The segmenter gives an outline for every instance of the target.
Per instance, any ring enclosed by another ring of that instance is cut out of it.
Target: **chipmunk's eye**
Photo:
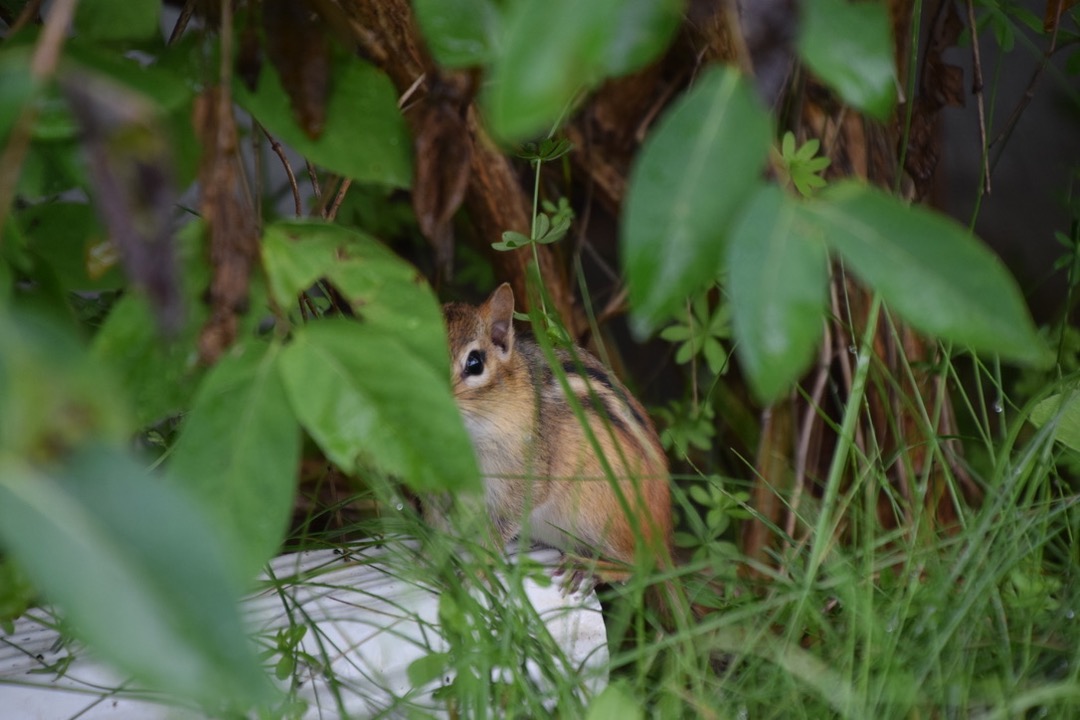
[[[466,375],[478,375],[482,373],[484,369],[485,354],[481,351],[477,350],[473,350],[468,355],[466,359],[464,369]]]

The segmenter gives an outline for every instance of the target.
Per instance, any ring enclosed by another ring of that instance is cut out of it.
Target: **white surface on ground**
[[[438,594],[394,573],[399,566],[385,549],[352,549],[347,557],[334,549],[279,556],[271,565],[274,576],[284,583],[247,598],[243,610],[253,629],[264,641],[293,622],[309,624],[298,650],[330,665],[337,684],[332,687],[318,668],[299,663],[295,672],[298,697],[307,702],[306,718],[366,717],[378,714],[406,715],[410,708],[445,716],[444,708],[430,694],[451,677],[414,689],[406,673],[413,660],[446,648],[437,629]],[[0,636],[0,720],[54,720],[77,717],[81,720],[153,720],[205,718],[200,712],[167,704],[151,694],[135,690],[111,669],[90,657],[84,649],[61,644],[49,613],[32,611],[17,621],[14,633]],[[605,683],[604,669],[608,658],[605,629],[595,593],[563,595],[556,582],[543,587],[525,579],[524,590],[572,668],[591,692],[597,692]],[[560,557],[554,550],[532,550],[527,556],[539,563],[553,567]],[[539,673],[532,667],[533,678],[543,687]]]

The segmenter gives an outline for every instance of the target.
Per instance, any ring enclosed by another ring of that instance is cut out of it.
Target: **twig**
[[[615,294],[606,305],[597,318],[597,324],[605,324],[609,319],[625,312],[628,294],[628,289],[623,285]]]
[[[329,207],[332,203],[332,196],[328,193],[320,193],[319,200],[309,214],[313,217],[319,217],[326,218]],[[324,180],[324,184],[328,190],[334,186],[340,181],[341,177],[335,174],[329,174]]]
[[[617,289],[620,282],[620,275],[607,259],[603,257],[588,238],[588,234],[592,211],[595,181],[591,174],[587,176],[584,205],[584,210],[578,223],[578,236],[575,243],[575,252],[579,263],[583,252],[588,253],[601,272],[606,275],[612,286]],[[600,316],[593,316],[593,322],[599,327],[602,318],[605,321],[613,315],[603,315],[613,310],[610,304],[605,307]],[[583,283],[579,281],[579,285],[584,293]],[[625,294],[623,294],[621,303],[625,303]],[[601,342],[597,347],[603,347]]]
[[[330,304],[331,308],[341,316],[352,316],[353,314],[347,302],[325,278],[322,278],[315,283],[322,293],[324,297]]]
[[[830,375],[830,369],[836,350],[833,344],[832,335],[828,321],[824,325],[824,337],[819,358],[818,367],[812,391],[809,396],[807,406],[799,433],[798,445],[796,450],[794,487],[785,524],[785,532],[790,539],[795,537],[795,526],[806,480],[806,470],[808,462],[809,450],[815,424],[815,417],[819,411],[825,388]]]
[[[253,130],[250,135],[255,190],[254,194],[255,206],[255,215],[260,229],[264,226],[263,204],[264,186],[264,164],[263,160],[261,136],[258,131],[262,126],[252,117]],[[262,128],[264,133],[266,128]]]
[[[683,77],[691,72],[691,70],[683,70],[677,79],[665,85],[656,101],[648,108],[644,116],[638,123],[634,132],[634,139],[639,144],[643,142],[657,115],[668,106],[668,101],[681,85]]]
[[[314,197],[316,201],[316,204],[321,206],[322,197],[321,188],[315,166],[310,161],[305,159],[305,161],[309,177],[312,185]]]
[[[301,292],[298,298],[298,302],[301,312],[302,318],[306,321],[311,318],[318,317],[319,313],[312,300],[306,292]]]
[[[332,204],[324,214],[324,218],[329,221],[334,221],[339,208],[342,203],[347,192],[351,184],[351,179],[345,178],[342,182],[338,192]]]
[[[7,145],[0,156],[0,228],[4,225],[15,193],[21,168],[30,144],[36,112],[36,103],[29,102],[24,104],[11,131]],[[61,50],[73,17],[77,0],[56,0],[51,7],[33,54],[30,65],[30,75],[38,84],[55,74]]]
[[[1033,73],[1023,96],[1007,120],[1004,129],[988,144],[988,150],[1000,142],[1007,142],[1019,121],[1020,116],[1034,98],[1034,91],[1037,84],[1048,64],[1051,56],[1056,52],[1057,48],[1058,29],[1060,25],[1060,16],[1063,9],[1063,3],[1057,3],[1056,8],[1055,20],[1050,43],[1043,55],[1039,65]],[[999,152],[994,164],[1000,159],[1001,153]]]
[[[272,150],[279,158],[287,175],[294,200],[295,212],[296,217],[301,217],[303,213],[302,201],[295,175],[287,158],[283,147],[263,126],[259,125],[259,127],[270,143]]]
[[[848,395],[847,402],[850,402],[850,394],[855,381],[856,374],[851,361],[851,355],[855,355],[857,361],[859,357],[859,351],[856,345],[856,326],[852,313],[851,302],[845,271],[841,265],[840,275],[838,281],[830,283],[830,294],[836,317],[841,320],[846,314],[847,320],[847,325],[840,328],[851,334],[845,346],[845,335],[841,332],[837,332],[835,346],[835,357],[839,359],[844,380],[844,388]],[[856,423],[854,430],[854,445],[864,457],[866,454],[866,445],[862,423]],[[840,298],[837,283],[843,283],[844,301],[844,307],[840,308]]]
[[[172,45],[182,35],[194,13],[195,7],[198,0],[186,0],[168,40],[167,44]]]
[[[989,159],[989,146],[987,142],[987,137],[983,88],[983,81],[979,46],[973,0],[967,0],[966,4],[972,48],[973,62],[973,80],[972,91],[976,98],[983,167],[983,190],[986,195],[991,195],[991,185]]]
[[[426,79],[426,73],[421,73],[415,80],[404,92],[399,99],[397,105],[399,110],[403,111],[406,104],[413,94],[419,89]]]

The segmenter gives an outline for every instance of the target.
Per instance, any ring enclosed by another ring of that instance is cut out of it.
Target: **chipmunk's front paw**
[[[565,596],[580,592],[586,594],[592,591],[598,583],[597,578],[592,572],[576,562],[564,556],[552,574],[553,578],[560,584],[561,594]]]

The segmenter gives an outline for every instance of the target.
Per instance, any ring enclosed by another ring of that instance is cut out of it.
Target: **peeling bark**
[[[194,123],[204,148],[199,170],[201,212],[207,227],[212,275],[207,297],[210,308],[210,317],[200,333],[198,343],[200,360],[207,365],[213,364],[236,338],[239,316],[247,310],[250,274],[258,255],[258,235],[253,208],[242,191],[237,164],[237,136],[230,95],[224,86],[214,86],[206,90],[196,101]]]

